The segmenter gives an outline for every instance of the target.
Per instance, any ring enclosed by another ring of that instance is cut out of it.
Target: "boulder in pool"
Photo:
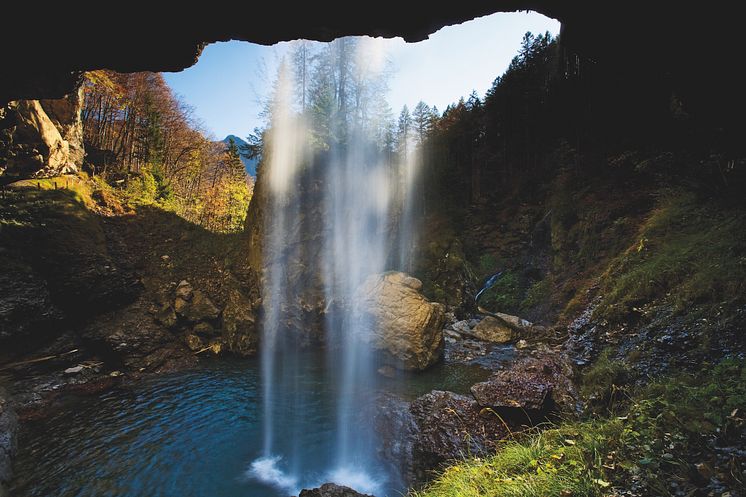
[[[445,318],[444,306],[428,301],[420,292],[422,285],[421,281],[402,272],[388,272],[369,276],[357,290],[354,301],[363,323],[360,331],[365,339],[370,340],[374,348],[382,354],[386,362],[395,367],[406,370],[423,370],[440,360],[444,349],[443,329]]]
[[[301,490],[299,497],[374,497],[368,494],[362,494],[348,487],[331,483],[326,483],[317,488]]]

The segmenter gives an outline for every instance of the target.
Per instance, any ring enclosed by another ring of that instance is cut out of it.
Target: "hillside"
[[[241,160],[244,165],[248,175],[255,180],[257,176],[257,172],[258,158],[248,158],[243,151],[249,145],[246,141],[235,135],[227,135],[221,142],[227,145],[232,141],[240,148],[238,149],[242,152],[240,156]]]

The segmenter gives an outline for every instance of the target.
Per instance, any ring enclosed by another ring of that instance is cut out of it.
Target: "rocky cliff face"
[[[17,179],[37,177],[47,177],[76,172],[82,165],[84,156],[83,131],[81,116],[82,102],[82,88],[64,98],[52,100],[22,100],[11,102],[0,109],[0,175],[6,183]]]

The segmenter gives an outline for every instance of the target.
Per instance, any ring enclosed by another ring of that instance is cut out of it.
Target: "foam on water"
[[[259,458],[252,462],[247,472],[247,476],[255,479],[267,485],[286,491],[290,494],[294,495],[298,494],[300,490],[297,477],[289,474],[281,469],[280,464],[282,460],[282,456],[269,456]]]

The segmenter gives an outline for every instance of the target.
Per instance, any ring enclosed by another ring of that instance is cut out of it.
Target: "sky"
[[[475,89],[481,98],[490,87],[494,79],[503,73],[518,50],[522,36],[527,31],[537,34],[548,31],[554,35],[558,34],[560,26],[559,22],[536,13],[499,13],[473,20],[460,25],[446,27],[431,35],[429,39],[418,43],[406,43],[400,38],[388,39],[380,41],[393,72],[388,100],[396,115],[405,103],[411,109],[421,100],[443,111],[447,105],[467,96]],[[195,65],[181,72],[164,74],[166,80],[175,93],[194,109],[194,114],[204,129],[216,139],[222,139],[230,133],[244,138],[264,123],[260,116],[263,99],[268,95],[278,63],[290,47],[290,43],[282,43],[269,47],[244,42],[232,41],[208,45]]]

